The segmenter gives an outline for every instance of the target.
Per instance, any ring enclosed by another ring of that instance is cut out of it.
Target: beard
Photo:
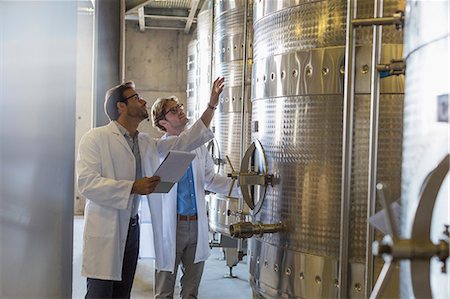
[[[146,108],[143,114],[144,119],[147,119],[149,116],[147,109]]]
[[[141,109],[137,109],[129,110],[128,113],[129,116],[134,118],[138,118],[142,120],[147,119],[149,116],[148,112],[146,108],[139,108]]]

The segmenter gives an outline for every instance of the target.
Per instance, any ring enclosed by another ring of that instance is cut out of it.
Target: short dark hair
[[[135,85],[133,81],[129,81],[113,87],[108,90],[105,95],[104,109],[106,113],[110,120],[115,120],[118,118],[119,114],[117,107],[117,102],[123,102],[124,98],[123,94],[125,90],[131,88],[135,88]]]

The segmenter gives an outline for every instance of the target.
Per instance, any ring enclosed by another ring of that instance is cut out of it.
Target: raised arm
[[[215,111],[218,105],[219,101],[219,96],[223,90],[224,86],[224,78],[222,78],[218,77],[214,82],[212,88],[210,100],[207,107],[204,112],[200,118],[206,127],[210,127],[209,126],[211,122]]]
[[[157,142],[157,146],[160,156],[165,156],[169,150],[191,151],[206,143],[214,137],[213,133],[208,128],[212,120],[214,113],[219,101],[219,96],[223,90],[224,84],[224,78],[217,78],[213,84],[210,100],[208,106],[200,119],[195,122],[192,126],[184,131],[178,136],[172,136],[160,139]]]

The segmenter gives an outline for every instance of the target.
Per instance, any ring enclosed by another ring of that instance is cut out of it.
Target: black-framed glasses
[[[139,100],[144,99],[138,95],[140,94],[135,93],[137,94],[134,94],[128,97],[123,99],[122,101],[121,99],[121,102],[125,102],[128,101],[128,100],[133,98],[139,101]]]
[[[166,112],[164,114],[165,117],[169,112],[175,115],[176,114],[181,110],[184,110],[184,105],[182,104],[177,104],[177,105],[171,108]]]

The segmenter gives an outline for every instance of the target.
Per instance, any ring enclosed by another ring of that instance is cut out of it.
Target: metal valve
[[[386,235],[381,242],[376,241],[373,243],[372,250],[373,255],[383,257],[384,260],[395,260],[393,261],[404,259],[429,259],[435,256],[439,258],[439,260],[445,264],[445,262],[449,255],[449,245],[448,240],[439,240],[439,244],[433,244],[430,240],[426,241],[407,239],[400,239],[394,240],[388,235]]]
[[[404,22],[405,18],[404,12],[399,10],[400,11],[396,11],[393,15],[394,20],[394,24],[397,30],[403,30],[404,26]]]
[[[380,74],[380,77],[383,78],[394,75],[398,76],[399,75],[404,75],[405,73],[406,68],[406,64],[404,60],[402,59],[392,59],[389,64],[381,64],[377,65],[377,70]]]
[[[417,298],[432,298],[429,277],[423,277],[429,275],[430,261],[431,257],[437,257],[443,264],[441,271],[446,274],[446,261],[449,256],[449,225],[445,225],[443,234],[445,237],[436,244],[432,243],[430,239],[431,220],[436,198],[443,181],[449,170],[450,156],[448,153],[435,169],[425,178],[420,196],[419,202],[414,219],[410,239],[400,239],[393,221],[392,212],[390,207],[391,201],[384,196],[383,187],[382,183],[377,184],[377,194],[381,201],[386,212],[389,234],[384,237],[382,241],[375,241],[372,246],[372,251],[373,255],[383,257],[385,263],[370,296],[370,299],[378,298],[389,280],[394,264],[400,260],[407,259],[411,260],[410,264],[412,283],[414,294]]]
[[[274,224],[266,224],[260,223],[254,224],[250,222],[241,222],[232,225],[231,224],[229,228],[231,237],[238,238],[249,238],[255,235],[261,236],[266,233],[272,233],[284,231],[286,229],[282,223]]]
[[[242,197],[252,211],[253,214],[257,214],[261,208],[265,197],[266,191],[268,186],[274,186],[274,176],[268,173],[268,167],[265,152],[260,142],[257,140],[251,144],[245,153],[241,163],[241,167],[238,179],[239,185],[241,189]],[[259,188],[258,192],[254,191]]]

